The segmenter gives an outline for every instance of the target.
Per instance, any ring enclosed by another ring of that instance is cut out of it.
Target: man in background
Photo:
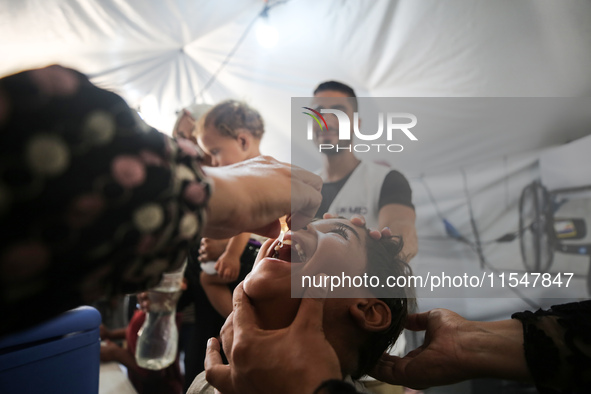
[[[368,227],[381,229],[388,226],[393,234],[402,236],[404,246],[400,256],[408,263],[416,254],[418,249],[415,222],[416,217],[409,183],[403,174],[386,166],[367,160],[363,161],[356,157],[351,148],[351,140],[339,140],[339,122],[334,114],[322,114],[328,126],[325,130],[313,123],[314,141],[317,145],[332,146],[332,149],[322,149],[323,157],[323,166],[319,174],[323,179],[322,202],[315,216],[321,219],[325,213],[349,218],[354,214],[359,214],[365,217]],[[350,119],[351,135],[353,135],[353,125],[354,113],[358,111],[358,104],[355,92],[349,85],[335,81],[327,81],[318,85],[314,91],[313,109],[320,112],[321,109],[335,109],[345,112]],[[402,387],[389,385],[366,377],[362,382],[372,392],[382,394],[396,394],[404,392]],[[389,353],[399,356],[404,356],[406,341],[404,335],[401,335]]]
[[[401,235],[404,243],[403,255],[408,263],[416,254],[418,249],[415,222],[416,215],[412,201],[412,191],[406,178],[399,172],[383,165],[377,164],[368,160],[362,161],[348,148],[351,142],[338,140],[338,122],[336,116],[329,114],[323,114],[328,127],[325,131],[314,125],[314,139],[316,144],[331,144],[336,149],[323,149],[323,167],[320,174],[323,180],[322,203],[316,215],[320,218],[326,212],[343,216],[349,216],[353,214],[360,214],[364,216],[369,227],[376,228],[389,227],[393,235]],[[356,95],[352,88],[340,82],[330,81],[319,84],[314,91],[314,109],[336,109],[344,112],[353,120],[353,113],[358,111]]]

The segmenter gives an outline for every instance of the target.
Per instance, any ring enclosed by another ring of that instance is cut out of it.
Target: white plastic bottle
[[[181,293],[181,286],[186,263],[179,270],[164,274],[162,279],[158,286],[148,291],[150,303],[144,324],[139,331],[135,355],[136,360],[139,366],[147,369],[156,370],[164,369],[173,363],[176,357],[178,348],[178,330],[175,319],[176,311],[176,305]]]

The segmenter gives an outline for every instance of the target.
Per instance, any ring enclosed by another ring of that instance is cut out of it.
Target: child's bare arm
[[[112,329],[108,329],[105,325],[101,324],[99,328],[99,332],[101,340],[114,340],[125,339],[126,328]]]
[[[100,362],[117,362],[125,366],[126,368],[136,370],[136,372],[139,368],[136,361],[134,356],[126,349],[107,339],[101,346],[100,351]]]
[[[230,239],[226,248],[226,249],[218,259],[216,263],[215,268],[221,278],[229,281],[233,281],[237,279],[240,271],[240,258],[250,238],[250,233],[242,233]]]
[[[232,293],[226,281],[225,281],[216,275],[209,275],[202,271],[200,275],[200,279],[202,287],[209,301],[214,308],[222,317],[227,318],[232,311],[233,306],[232,301]]]

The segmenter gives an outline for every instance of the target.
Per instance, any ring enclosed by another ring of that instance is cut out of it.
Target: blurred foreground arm
[[[322,186],[320,177],[305,170],[282,163],[268,156],[262,156],[230,166],[207,168],[207,174],[213,182],[213,191],[209,203],[207,224],[203,235],[215,238],[227,238],[242,232],[251,232],[270,237],[277,236],[280,232],[279,217],[291,213],[291,225],[295,230],[304,226],[314,217],[321,200],[320,190]]]
[[[269,158],[259,158],[219,170],[209,169],[211,179],[203,174],[198,150],[194,144],[182,138],[176,141],[145,124],[120,96],[94,86],[82,73],[58,66],[22,72],[0,79],[0,173],[4,174],[0,192],[0,293],[0,335],[30,326],[76,306],[91,303],[100,297],[142,291],[158,283],[162,273],[180,267],[186,259],[188,247],[203,235],[229,237],[246,231],[271,236],[279,234],[279,217],[291,213],[296,225],[303,226],[312,218],[320,202],[320,177]],[[24,310],[35,310],[37,313],[20,313]]]

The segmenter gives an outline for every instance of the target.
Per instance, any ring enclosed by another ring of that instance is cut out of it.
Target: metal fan
[[[551,222],[548,191],[538,182],[536,181],[525,187],[521,195],[519,206],[519,220],[520,246],[522,259],[526,269],[530,272],[547,272],[551,265],[553,260],[554,252],[553,246],[549,236],[549,226]]]
[[[585,238],[587,234],[585,219],[579,218],[559,218],[554,216],[559,207],[567,200],[557,203],[555,198],[559,195],[591,190],[589,186],[548,191],[539,181],[535,181],[524,188],[521,195],[519,205],[519,232],[520,246],[523,263],[528,272],[544,273],[549,271],[556,251],[569,254],[586,255],[590,257],[590,265],[587,277],[587,289],[591,295],[591,244],[572,244],[564,241],[579,240]]]

